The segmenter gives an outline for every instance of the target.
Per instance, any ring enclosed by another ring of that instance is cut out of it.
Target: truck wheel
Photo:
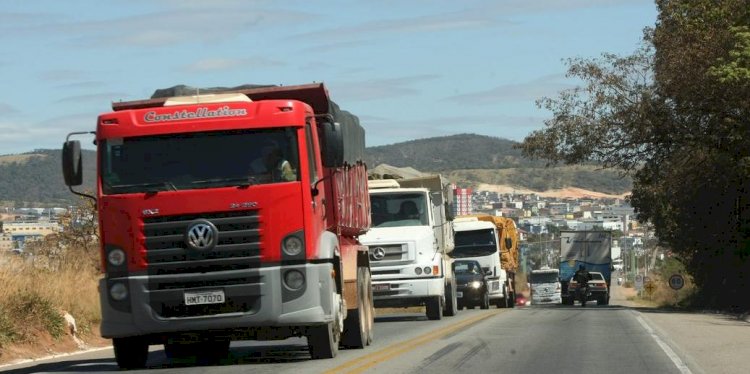
[[[365,267],[365,285],[367,306],[366,309],[367,341],[367,345],[371,344],[374,338],[374,320],[375,314],[373,294],[371,276],[371,271],[369,267]]]
[[[507,288],[503,287],[503,297],[499,299],[498,300],[496,304],[497,308],[507,308],[508,306],[508,295]]]
[[[455,316],[458,312],[458,305],[456,293],[456,283],[454,277],[446,287],[445,296],[446,294],[446,304],[444,312],[444,316]]]
[[[508,307],[510,308],[514,308],[515,306],[515,293],[511,293],[509,296],[510,298],[508,303]]]
[[[335,290],[331,296],[332,300],[333,321],[323,325],[309,327],[307,332],[308,346],[310,354],[313,359],[319,359],[332,358],[336,356],[338,352],[341,335],[340,322],[342,311],[342,305],[341,296]]]
[[[485,289],[485,291],[483,294],[483,295],[480,307],[482,309],[489,309],[490,305],[489,295],[487,291]]]
[[[362,267],[357,267],[357,290],[358,304],[356,309],[350,309],[344,322],[344,332],[342,336],[342,344],[347,347],[358,349],[364,348],[368,344],[369,332],[371,326],[368,322],[369,317],[367,310],[370,304],[367,299],[368,295],[366,281],[366,273],[368,273],[368,268]]]
[[[149,344],[143,337],[126,337],[124,338],[114,338],[113,341],[114,350],[116,361],[119,367],[125,369],[138,369],[145,368],[148,355],[148,350]]]
[[[443,315],[443,309],[441,303],[441,299],[439,296],[432,298],[426,302],[426,314],[429,320],[441,320]]]

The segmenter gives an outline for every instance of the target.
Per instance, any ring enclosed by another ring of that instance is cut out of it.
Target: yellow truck
[[[487,276],[487,285],[490,302],[498,307],[513,307],[515,303],[516,289],[514,276],[519,264],[518,258],[519,234],[515,221],[511,218],[482,214],[459,216],[454,220],[454,233],[455,247],[451,255],[454,259],[473,259],[479,262]]]

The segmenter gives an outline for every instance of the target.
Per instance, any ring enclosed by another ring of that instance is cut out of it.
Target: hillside
[[[544,191],[573,187],[596,192],[619,195],[628,192],[632,189],[632,179],[622,177],[614,170],[600,170],[598,166],[592,165],[545,167],[543,161],[537,161],[524,158],[519,150],[514,148],[517,142],[500,138],[471,134],[461,134],[451,136],[422,139],[384,146],[371,147],[366,150],[367,165],[379,165],[384,163],[396,167],[409,167],[426,172],[439,172],[447,176],[449,180],[463,186],[477,187],[481,185],[499,185],[537,191]]]
[[[25,154],[0,156],[0,205],[7,205],[21,207],[28,205],[62,206],[70,204],[77,199],[68,189],[63,180],[61,168],[61,152],[57,150],[37,150]],[[95,175],[95,167],[96,161],[95,152],[83,150],[84,162],[83,166],[84,172],[84,183],[88,190],[93,190]]]
[[[513,148],[517,143],[510,140],[494,137],[471,134],[461,134],[457,135],[414,140],[385,146],[368,147],[366,155],[368,165],[378,165],[383,163],[398,167],[411,166],[418,170],[433,171],[443,171],[469,169],[499,169],[512,168],[543,167],[544,163],[523,158],[520,150]]]
[[[366,150],[366,163],[372,167],[383,163],[399,167],[409,167],[426,172],[440,172],[450,180],[462,186],[473,187],[488,185],[485,189],[504,187],[540,191],[560,189],[569,187],[616,195],[630,191],[633,185],[629,178],[622,178],[613,170],[599,170],[594,166],[564,166],[546,169],[542,162],[529,160],[521,156],[520,151],[514,148],[515,142],[499,138],[468,134],[450,136],[415,140],[391,145],[371,147]],[[37,150],[26,154],[0,156],[0,205],[10,205],[23,206],[24,202],[54,206],[69,204],[77,199],[64,185],[61,172],[61,158],[59,150]],[[95,170],[95,151],[84,151],[84,180],[87,190],[93,190]]]

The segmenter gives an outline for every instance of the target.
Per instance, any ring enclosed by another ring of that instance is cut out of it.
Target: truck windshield
[[[299,181],[298,170],[299,161],[296,134],[293,128],[278,128],[270,130],[237,130],[107,139],[99,142],[100,152],[101,183],[104,194],[118,194],[190,189],[198,189]]]
[[[558,274],[553,272],[535,273],[531,272],[529,282],[533,284],[548,283],[553,283],[558,282]]]
[[[370,194],[371,203],[372,221],[372,227],[391,227],[414,226],[425,226],[429,224],[427,213],[427,200],[424,194],[414,193],[393,193],[389,194]]]
[[[451,255],[452,257],[456,258],[484,256],[496,253],[498,250],[496,244],[495,234],[494,230],[487,229],[483,230],[463,231],[456,231],[454,235],[455,247]]]

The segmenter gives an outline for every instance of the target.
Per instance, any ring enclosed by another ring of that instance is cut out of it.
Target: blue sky
[[[232,86],[251,83],[291,85],[325,81],[333,100],[359,117],[367,132],[367,146],[391,144],[409,140],[462,133],[475,133],[521,141],[531,130],[540,129],[549,113],[537,108],[534,100],[573,86],[575,82],[566,78],[564,59],[571,57],[595,57],[604,52],[627,54],[636,49],[644,27],[653,26],[657,15],[653,0],[501,0],[429,1],[425,0],[335,1],[196,0],[64,1],[0,0],[0,83],[0,155],[25,152],[40,148],[59,148],[67,132],[93,130],[98,113],[109,111],[111,101],[145,99],[156,89],[182,84],[199,87]]]

